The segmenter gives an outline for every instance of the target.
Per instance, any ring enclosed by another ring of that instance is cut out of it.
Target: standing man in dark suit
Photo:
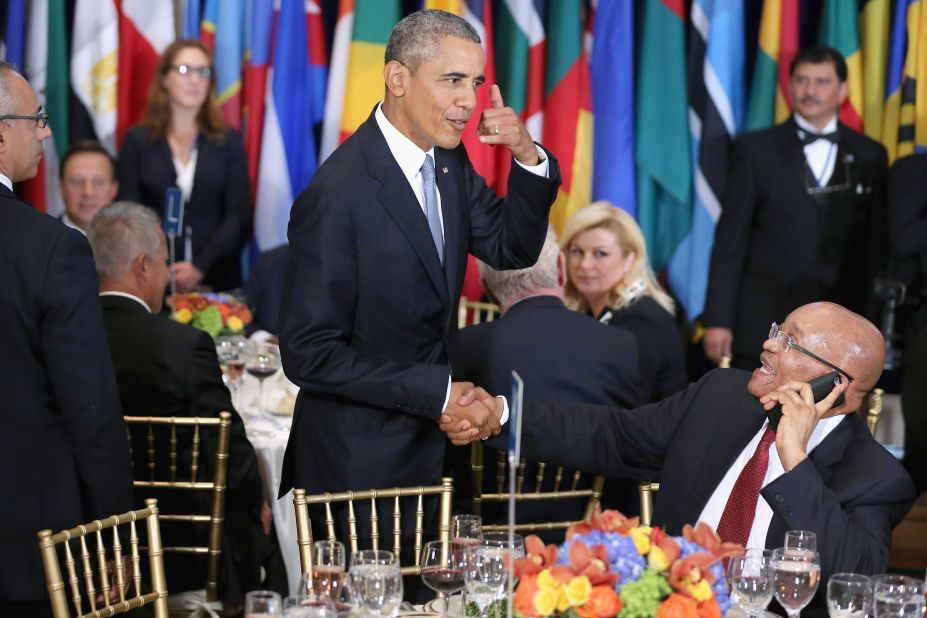
[[[409,15],[395,26],[385,49],[385,96],[366,122],[318,169],[310,185],[293,204],[289,230],[289,285],[284,296],[280,332],[284,371],[301,389],[284,463],[281,495],[294,485],[312,492],[437,483],[441,475],[446,442],[437,422],[444,411],[485,437],[500,430],[500,419],[482,406],[459,407],[457,399],[466,387],[450,363],[456,332],[456,316],[468,251],[497,268],[526,267],[535,261],[543,243],[549,211],[561,180],[554,157],[537,145],[511,108],[504,107],[497,86],[492,86],[493,107],[484,111],[477,129],[483,143],[509,148],[514,156],[506,199],[498,198],[474,171],[460,138],[476,104],[476,90],[483,81],[484,55],[478,34],[465,20],[443,11],[425,10]]]
[[[245,592],[261,586],[260,566],[263,548],[269,541],[271,511],[265,499],[254,448],[248,440],[242,420],[234,408],[227,388],[223,384],[214,342],[206,332],[159,315],[169,278],[167,242],[158,218],[148,207],[127,202],[117,202],[98,213],[91,223],[89,235],[100,280],[100,303],[124,413],[135,416],[217,417],[221,411],[228,411],[232,418],[228,467],[228,488],[223,539],[224,600],[241,604]],[[206,574],[206,557],[172,556],[168,556],[168,588],[175,592],[203,588]],[[209,512],[209,496],[175,491],[159,496],[163,513]],[[144,478],[147,473],[147,438],[143,431],[134,431],[132,442],[136,478]],[[204,432],[200,465],[211,480],[217,432]],[[169,433],[156,434],[158,479],[168,478]],[[190,471],[192,436],[187,432],[178,439],[181,446],[177,467],[181,479]],[[205,544],[205,528],[201,535],[177,536],[191,531],[190,527],[170,529],[170,545]]]
[[[0,616],[50,616],[36,533],[42,529],[60,530],[99,518],[126,512],[133,507],[129,455],[119,399],[97,299],[97,282],[90,246],[82,235],[16,198],[11,185],[35,176],[44,140],[49,138],[48,118],[28,82],[9,63],[0,63],[0,275],[5,289],[0,296],[0,401],[0,471]]]
[[[884,196],[887,156],[883,146],[838,122],[837,111],[848,92],[846,63],[840,53],[830,48],[816,46],[800,50],[790,66],[790,90],[794,114],[788,121],[769,129],[744,134],[735,141],[731,169],[722,202],[722,212],[715,235],[703,323],[706,328],[704,346],[707,356],[715,362],[732,354],[735,367],[751,368],[754,351],[760,346],[769,324],[803,304],[826,299],[872,317],[865,303],[876,273],[885,263],[887,255],[887,219]]]
[[[637,340],[630,332],[618,327],[611,327],[567,308],[563,301],[563,286],[566,280],[565,257],[559,250],[554,232],[550,230],[537,263],[529,269],[498,271],[478,262],[483,288],[499,304],[502,314],[498,320],[469,327],[460,332],[461,373],[467,379],[494,393],[508,393],[511,389],[511,371],[516,370],[525,382],[525,398],[635,407],[645,402],[639,368]],[[583,518],[582,505],[571,514],[562,511],[564,503],[519,506],[520,521],[548,521],[570,517]],[[608,503],[628,512],[625,492],[613,496],[622,488],[610,486]],[[456,450],[457,469],[469,470],[469,448],[449,447]],[[496,473],[494,466],[486,466],[485,486]],[[532,480],[535,476],[529,471],[525,477]],[[495,461],[495,453],[486,460]]]
[[[812,530],[817,535],[823,581],[836,572],[879,574],[887,569],[893,528],[908,512],[915,496],[911,480],[898,461],[874,440],[858,410],[866,393],[877,383],[884,361],[884,342],[878,328],[860,316],[832,303],[815,303],[798,308],[770,330],[759,364],[752,374],[736,369],[717,369],[679,393],[660,402],[632,410],[573,404],[529,402],[523,422],[523,452],[527,455],[609,476],[660,480],[652,521],[674,535],[687,523],[704,521],[716,529],[723,540],[755,547],[779,548],[788,529]],[[841,383],[816,405],[808,382],[835,370]],[[766,413],[779,403],[783,417],[774,430]],[[823,600],[825,587],[820,587],[818,601]],[[479,394],[492,405],[492,398]],[[846,402],[837,402],[842,392]]]

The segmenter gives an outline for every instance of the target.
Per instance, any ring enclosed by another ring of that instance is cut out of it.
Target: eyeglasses
[[[777,344],[781,345],[781,340],[784,339],[786,343],[785,350],[793,349],[814,359],[846,377],[849,382],[853,382],[854,378],[841,368],[817,355],[800,345],[787,333],[781,330],[779,325],[773,321],[768,335],[768,339],[776,340]]]
[[[170,66],[170,69],[175,71],[182,76],[187,77],[192,77],[192,75],[196,74],[205,79],[208,79],[212,73],[212,68],[204,66],[197,66],[183,64],[179,65],[174,65]]]
[[[38,129],[44,129],[48,123],[48,114],[44,112],[33,115],[0,115],[0,120],[18,120],[16,119],[30,120],[34,121]]]

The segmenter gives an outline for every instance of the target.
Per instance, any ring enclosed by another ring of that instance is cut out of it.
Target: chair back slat
[[[210,513],[172,513],[158,518],[166,521],[183,522],[193,525],[207,523],[207,533],[202,545],[192,546],[169,545],[161,548],[160,552],[206,554],[207,573],[205,578],[206,600],[211,603],[219,601],[218,584],[222,547],[222,529],[224,525],[225,504],[228,482],[228,464],[231,427],[231,413],[223,411],[219,413],[218,418],[182,417],[126,416],[127,431],[131,425],[147,425],[148,460],[149,480],[136,479],[133,484],[136,488],[205,491],[211,494]],[[216,446],[213,479],[197,479],[203,476],[200,458],[207,455],[202,452],[204,430],[216,430]],[[190,480],[180,480],[180,438],[177,427],[188,427],[192,429],[190,440]],[[158,478],[155,433],[155,426],[166,427],[167,437],[166,459],[162,459],[160,473],[168,478]]]
[[[497,493],[502,493],[506,491],[505,484],[507,462],[505,454],[499,450],[497,461],[496,479],[497,483]],[[479,449],[482,453],[482,444]]]
[[[492,322],[500,313],[497,305],[478,301],[471,301],[465,298],[461,298],[458,309],[458,328],[465,328],[466,326],[479,324],[483,322]]]
[[[576,491],[580,481],[581,481],[581,472],[577,470],[574,472],[571,487],[571,491]]]
[[[655,482],[644,482],[639,484],[640,510],[640,524],[647,527],[651,524],[653,512],[653,493],[659,490],[660,484]]]
[[[541,488],[544,480],[545,470],[546,464],[543,462],[538,462],[537,468],[536,481],[535,493],[540,493]]]
[[[555,472],[553,491],[558,492],[562,482],[564,471],[564,466],[558,466]]]
[[[519,464],[517,468],[518,471],[516,481],[516,493],[522,493],[524,485],[526,472],[527,462],[525,458],[521,458]]]
[[[347,503],[348,534],[347,545],[352,554],[360,549],[357,528],[357,519],[354,504],[354,500],[370,500],[371,508],[370,516],[371,532],[369,540],[373,549],[379,549],[379,508],[375,501],[382,499],[393,499],[392,522],[392,551],[397,555],[402,556],[402,512],[400,498],[416,498],[413,538],[413,564],[400,567],[404,576],[420,574],[420,554],[423,546],[425,514],[424,497],[432,495],[440,496],[438,530],[440,540],[449,541],[453,484],[451,478],[442,478],[442,484],[437,486],[378,489],[307,495],[304,489],[294,489],[294,506],[296,514],[297,540],[302,568],[305,573],[311,565],[311,554],[312,534],[309,506],[315,504],[323,505],[325,509],[324,524],[328,530],[330,540],[336,540],[332,503]]]
[[[875,388],[869,395],[869,403],[868,412],[865,419],[868,427],[871,433],[875,434],[882,410],[884,390],[880,388]]]
[[[167,597],[159,531],[157,500],[147,499],[145,509],[106,518],[55,533],[50,530],[43,530],[38,533],[39,543],[53,618],[69,618],[70,610],[56,550],[56,545],[63,545],[72,602],[79,618],[111,616],[148,605],[152,606],[155,618],[168,618]],[[142,594],[137,537],[135,522],[140,519],[147,521],[150,550],[149,555],[152,593]],[[126,562],[118,526],[129,525],[131,545],[133,549],[131,584],[126,579]],[[76,562],[71,545],[72,540],[79,543],[81,550],[81,564],[85,578],[84,586],[86,595],[82,596]],[[112,528],[113,539],[111,564],[106,560],[107,550],[104,544],[104,531],[108,532]],[[93,562],[86,539],[92,535],[99,569],[94,573]],[[118,600],[110,599],[110,573],[112,569]],[[103,605],[97,608],[95,582],[97,577]],[[88,599],[88,610],[84,612],[84,596]],[[130,584],[135,590],[129,591]]]

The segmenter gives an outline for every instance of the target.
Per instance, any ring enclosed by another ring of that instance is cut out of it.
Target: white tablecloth
[[[234,403],[244,422],[248,437],[255,449],[264,486],[265,496],[272,509],[274,523],[281,552],[285,565],[291,593],[297,590],[301,575],[292,491],[288,492],[282,499],[277,499],[285,450],[292,421],[292,409],[298,389],[286,379],[282,371],[266,379],[264,386],[264,408],[273,412],[261,412],[258,400],[259,387],[257,378],[244,374],[242,383],[234,397]]]

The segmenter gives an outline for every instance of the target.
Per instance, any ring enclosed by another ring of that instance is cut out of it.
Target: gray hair
[[[423,60],[436,55],[439,42],[444,36],[450,36],[481,44],[480,34],[465,19],[445,11],[433,9],[426,9],[412,13],[397,23],[392,30],[386,46],[385,55],[385,63],[397,61],[415,72]]]
[[[0,61],[0,113],[4,114],[11,113],[15,113],[16,102],[14,93],[9,82],[10,74],[20,75],[17,67],[12,63],[5,61]]]
[[[508,305],[510,300],[519,295],[525,294],[541,288],[557,288],[560,284],[558,276],[558,259],[560,252],[555,232],[549,226],[546,238],[538,259],[534,266],[523,269],[503,271],[496,270],[481,261],[477,262],[480,276],[489,293],[503,306]]]
[[[93,251],[97,272],[101,279],[121,280],[127,276],[133,262],[139,255],[143,254],[154,260],[158,259],[160,240],[158,233],[160,222],[158,215],[150,208],[132,202],[120,201],[101,209],[93,218],[89,226],[88,237]]]

